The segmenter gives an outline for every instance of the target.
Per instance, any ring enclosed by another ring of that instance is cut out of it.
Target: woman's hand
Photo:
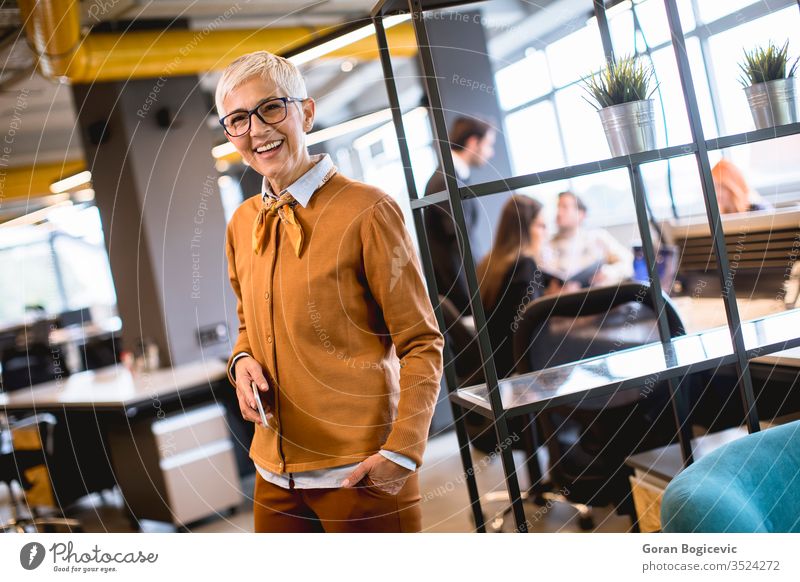
[[[397,495],[407,479],[413,472],[388,459],[377,452],[361,462],[346,479],[343,483],[343,487],[350,488],[355,487],[359,482],[366,478],[366,483],[371,485],[390,495]]]
[[[265,393],[269,390],[269,386],[262,369],[259,363],[253,358],[249,356],[245,356],[238,359],[235,364],[234,371],[236,383],[236,391],[242,417],[247,420],[261,425],[261,418],[257,406],[251,385],[251,381],[255,383],[260,393]],[[264,405],[266,417],[271,416],[271,411],[267,410],[268,406]]]

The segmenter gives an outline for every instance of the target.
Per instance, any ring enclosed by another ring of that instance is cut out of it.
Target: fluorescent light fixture
[[[391,109],[386,108],[373,113],[358,117],[348,121],[308,134],[306,141],[306,146],[311,146],[367,128],[390,121],[392,117]]]
[[[17,227],[27,225],[32,225],[42,221],[46,218],[49,213],[58,208],[73,205],[72,200],[64,200],[49,206],[24,215],[0,224],[0,228],[4,228]]]
[[[356,149],[362,149],[374,143],[380,139],[381,132],[385,131],[387,126],[384,125],[354,140],[353,145]],[[419,116],[423,116],[427,115],[427,109],[421,106],[413,109],[403,114],[404,125],[409,119]]]
[[[95,191],[91,188],[86,189],[82,189],[77,191],[72,194],[72,200],[77,203],[89,202],[95,199]]]
[[[82,185],[89,183],[92,179],[92,175],[90,171],[86,170],[79,173],[55,182],[50,185],[50,191],[55,194],[66,192]]]
[[[311,48],[298,54],[288,58],[288,60],[297,66],[302,65],[361,40],[369,37],[374,34],[374,26],[370,24]]]
[[[236,150],[234,146],[231,142],[227,142],[213,147],[211,151],[212,155],[215,159],[219,159],[236,153]]]
[[[375,31],[373,23],[365,26],[311,48],[298,54],[288,58],[288,60],[297,66],[307,63],[349,45],[368,37],[374,35]],[[405,14],[384,19],[384,29],[388,29],[410,19],[411,15]]]

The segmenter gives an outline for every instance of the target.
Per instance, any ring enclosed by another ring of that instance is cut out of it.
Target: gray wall
[[[437,17],[426,20],[430,38],[435,45],[432,49],[437,77],[448,127],[458,116],[476,116],[493,122],[497,128],[497,141],[495,147],[495,157],[485,166],[472,172],[469,182],[472,184],[511,177],[511,165],[502,130],[502,112],[497,100],[493,69],[489,58],[485,30],[481,24],[481,11],[464,12],[436,12]],[[472,234],[473,251],[476,261],[489,250],[501,208],[508,194],[467,201],[468,204],[477,204],[481,208],[479,225]]]
[[[129,349],[140,336],[152,337],[160,346],[162,363],[176,365],[208,357],[228,355],[237,327],[235,304],[227,278],[224,248],[225,221],[211,152],[212,136],[206,125],[207,105],[199,89],[196,77],[177,77],[73,87],[73,93],[88,166],[92,172],[97,205],[102,217],[123,327],[123,342]],[[202,350],[198,338],[198,330],[222,324],[233,338],[209,342]],[[98,146],[89,138],[89,125],[109,120],[108,140]],[[156,113],[163,107],[170,112],[171,125],[161,127]]]

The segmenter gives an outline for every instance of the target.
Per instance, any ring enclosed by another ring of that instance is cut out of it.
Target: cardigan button
[[[268,341],[266,342],[272,344],[272,336],[270,335],[268,335],[266,339]]]
[[[264,293],[264,296],[265,300],[269,300],[270,299],[270,295],[269,291],[268,291]]]

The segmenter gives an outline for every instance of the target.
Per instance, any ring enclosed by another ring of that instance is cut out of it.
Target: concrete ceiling
[[[0,108],[4,120],[11,120],[20,113],[7,166],[23,166],[83,158],[79,135],[75,131],[75,116],[69,87],[40,77],[34,70],[35,59],[22,33],[19,11],[15,1],[1,1],[0,6]],[[237,28],[339,25],[366,16],[376,0],[241,0],[238,4],[208,0],[181,2],[166,0],[88,0],[81,3],[84,31],[99,28],[106,31],[120,29],[132,22],[141,27],[162,27],[171,21],[180,19],[184,27],[201,28],[233,6],[241,8],[222,27]],[[355,63],[351,71],[344,74],[341,61],[326,60],[312,63],[303,67],[310,93],[318,99],[318,126],[323,127],[387,106],[380,64],[376,61]],[[498,50],[508,55],[536,35],[536,19],[540,13],[564,15],[584,6],[589,10],[590,0],[495,0],[486,14],[487,32]],[[411,80],[402,88],[411,102],[421,96],[421,87]],[[201,78],[201,86],[211,94],[220,73],[209,73]],[[414,76],[415,63],[408,59],[395,73],[401,78]],[[516,23],[525,23],[526,36],[514,34]],[[12,129],[5,122],[0,130],[4,134]],[[215,123],[209,123],[215,131],[219,130]]]

